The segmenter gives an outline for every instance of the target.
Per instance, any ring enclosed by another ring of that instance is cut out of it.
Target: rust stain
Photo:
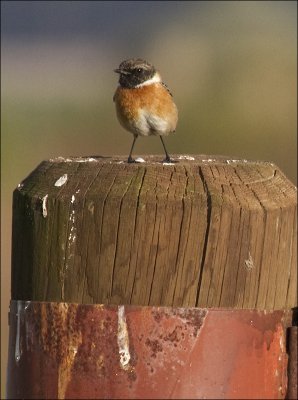
[[[151,357],[156,358],[158,352],[162,352],[163,348],[159,341],[160,340],[154,339],[156,340],[150,340],[148,337],[145,342],[145,345],[149,347],[151,351]]]
[[[64,399],[67,387],[71,379],[71,373],[78,349],[82,342],[82,334],[76,323],[77,306],[66,303],[40,303],[40,321],[41,325],[40,332],[40,339],[41,351],[49,353],[51,357],[55,359],[58,366],[58,386],[57,390],[59,399]]]
[[[284,398],[287,384],[287,355],[285,345],[288,311],[263,312],[254,310],[240,310],[156,307],[115,306],[31,302],[25,311],[25,303],[11,302],[10,339],[7,398],[92,398],[170,398],[181,399],[210,398],[227,399],[250,398]],[[20,361],[16,362],[15,354],[21,351]],[[22,309],[22,317],[18,319],[18,307]]]
[[[231,377],[229,392],[227,392],[228,398],[235,399],[239,398],[233,394],[239,392],[246,393],[247,397],[252,399],[257,398],[254,387],[248,385],[248,378],[256,385],[262,385],[262,398],[272,398],[274,391],[276,398],[284,399],[286,387],[286,375],[287,357],[283,343],[285,339],[282,326],[278,324],[276,331],[272,333],[269,347],[268,340],[264,335],[262,347],[260,344],[262,338],[261,334],[257,340],[249,350],[240,347],[237,356],[235,360],[234,371]],[[249,365],[257,366],[255,370],[248,368]]]
[[[68,385],[71,380],[71,373],[73,365],[79,346],[82,342],[82,335],[79,330],[73,331],[73,327],[75,320],[76,310],[71,307],[66,303],[64,303],[62,309],[61,315],[62,319],[62,328],[66,333],[63,339],[63,351],[61,351],[58,372],[58,399],[65,399],[65,395]]]

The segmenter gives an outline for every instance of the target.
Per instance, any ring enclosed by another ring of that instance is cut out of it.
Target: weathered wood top
[[[137,158],[145,161],[127,165],[126,157],[114,157],[58,158],[42,162],[32,174],[20,184],[17,190],[39,196],[44,194],[43,190],[47,189],[47,194],[74,195],[73,189],[79,190],[89,194],[106,195],[106,185],[103,185],[102,178],[103,173],[111,178],[109,188],[116,196],[128,196],[137,190],[138,194],[155,197],[166,196],[168,200],[172,198],[189,198],[209,191],[223,200],[236,201],[246,208],[274,207],[291,203],[296,200],[297,192],[295,187],[273,163],[242,160],[232,160],[226,157],[198,156],[184,156],[180,155],[172,158],[178,162],[172,164],[159,162],[163,156],[149,156]],[[53,181],[67,173],[67,184],[55,185]],[[152,179],[157,182],[151,187]],[[141,182],[136,177],[142,177]],[[83,195],[78,193],[78,198]],[[112,189],[117,186],[117,190]],[[150,187],[148,192],[148,183]]]
[[[199,306],[204,307],[272,308],[293,307],[296,302],[296,213],[297,195],[296,188],[273,163],[230,159],[226,157],[176,155],[172,158],[178,162],[171,164],[161,163],[162,156],[142,156],[138,163],[128,165],[124,157],[59,158],[43,162],[19,185],[14,194],[14,221],[12,295],[13,299],[149,305]]]

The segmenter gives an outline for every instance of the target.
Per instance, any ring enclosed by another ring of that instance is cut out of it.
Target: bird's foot
[[[177,163],[178,161],[171,159],[170,156],[166,156],[166,158],[161,162],[164,163]]]
[[[135,159],[134,159],[130,156],[129,155],[127,162],[130,163],[136,163]]]

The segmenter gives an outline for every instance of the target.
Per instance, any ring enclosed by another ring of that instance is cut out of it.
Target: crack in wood
[[[207,252],[207,248],[209,236],[210,227],[211,223],[212,199],[211,194],[209,190],[208,185],[204,176],[203,172],[202,167],[199,167],[198,172],[203,184],[204,189],[206,196],[206,204],[207,208],[206,213],[206,228],[203,247],[201,259],[200,274],[199,273],[197,292],[195,305],[198,306],[200,293],[205,262]]]
[[[102,234],[104,226],[103,224],[104,212],[106,204],[107,199],[111,191],[116,179],[117,175],[117,174],[113,176],[112,181],[109,187],[108,188],[107,192],[106,192],[103,200],[101,209],[102,209],[101,217],[99,225],[100,229],[99,231],[100,231],[98,243],[99,246],[98,251],[99,256],[97,273],[95,275],[98,281],[100,278],[100,268],[101,262],[100,264],[100,259],[102,244],[102,239],[103,235]],[[99,286],[97,286],[97,292],[96,294],[95,301],[98,301],[96,300],[99,296],[99,290],[98,292]]]
[[[138,170],[142,172],[142,174],[140,182],[138,189],[137,198],[134,216],[133,233],[131,241],[131,250],[133,247],[135,242],[136,236],[136,229],[138,221],[138,215],[140,204],[140,200],[141,192],[143,185],[147,169],[143,167],[139,167]],[[128,286],[128,279],[130,276],[131,270],[131,266],[132,250],[129,255],[128,270],[125,289],[125,292],[127,292]],[[131,291],[130,297],[130,301],[131,303],[132,290]],[[134,279],[133,282],[134,284]]]
[[[110,292],[110,297],[114,296],[113,295],[113,289],[114,277],[115,267],[117,256],[118,247],[119,241],[118,242],[120,224],[121,214],[123,202],[124,198],[130,187],[133,181],[134,182],[136,177],[132,176],[128,184],[124,190],[123,194],[122,194],[119,206],[119,210],[117,226],[116,240],[114,257],[112,269],[111,281]]]
[[[103,164],[102,164],[95,175],[86,188],[84,192],[80,192],[83,199],[82,208],[82,221],[83,221],[87,218],[86,213],[87,199],[87,195],[94,182],[95,182],[99,175],[103,167]],[[81,302],[84,303],[84,295],[85,291],[88,291],[87,278],[87,270],[88,258],[88,254],[90,235],[90,231],[88,228],[87,233],[86,245],[85,249],[86,255],[84,262],[85,266],[83,276],[84,274],[82,289],[82,293]]]

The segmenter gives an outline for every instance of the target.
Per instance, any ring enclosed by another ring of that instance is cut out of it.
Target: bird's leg
[[[126,162],[130,163],[134,163],[136,161],[131,157],[132,153],[136,140],[138,136],[136,135],[134,135],[133,143],[132,144],[128,158],[128,161]]]
[[[162,136],[160,136],[161,141],[165,152],[166,158],[165,157],[164,162],[173,162],[173,159],[172,161],[166,149]]]

